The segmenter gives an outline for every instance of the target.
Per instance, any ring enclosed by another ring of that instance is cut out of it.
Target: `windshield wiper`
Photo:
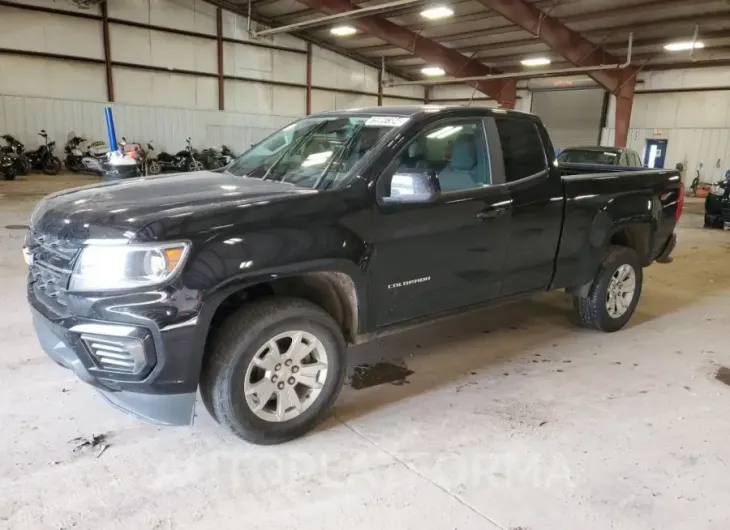
[[[355,127],[349,139],[342,144],[336,154],[332,158],[312,187],[312,189],[317,189],[324,180],[332,167],[339,165],[344,158],[350,151],[352,147],[357,140],[364,129],[365,124],[361,123]]]

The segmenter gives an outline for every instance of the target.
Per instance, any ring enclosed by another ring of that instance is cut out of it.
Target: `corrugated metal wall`
[[[651,72],[644,75],[639,90],[675,91],[636,94],[633,108],[628,142],[629,146],[642,154],[645,148],[647,139],[668,139],[665,167],[670,168],[681,162],[686,166],[685,184],[689,185],[699,170],[701,181],[713,182],[721,178],[730,167],[730,89],[730,68],[705,68],[705,69],[679,70],[668,72]],[[603,132],[602,145],[612,145],[614,140],[615,101],[613,97],[609,107],[607,127]],[[716,87],[726,87],[726,90],[710,90]]]
[[[155,140],[160,149],[171,150],[182,148],[188,135],[199,147],[225,143],[239,151],[305,113],[306,91],[304,87],[276,85],[251,81],[227,79],[224,84],[225,111],[219,111],[217,78],[114,66],[115,101],[113,105],[118,135],[139,141]],[[105,68],[100,64],[0,54],[0,134],[8,132],[19,136],[29,147],[38,144],[37,130],[45,127],[61,145],[71,131],[90,138],[105,139],[104,109],[106,98]],[[100,21],[0,7],[0,48],[61,54],[98,59],[103,57]],[[213,74],[217,72],[216,40],[110,23],[110,41],[112,61]],[[312,68],[312,104],[312,111],[377,105],[378,70],[314,46]],[[215,7],[201,0],[129,0],[108,3],[109,17],[215,35]],[[303,53],[230,42],[224,43],[224,75],[304,85],[306,81],[306,57]],[[384,104],[415,104],[424,102],[422,86],[385,88]],[[224,11],[223,36],[248,41],[246,18]],[[305,42],[288,35],[276,35],[263,41],[297,50],[306,50]],[[29,0],[18,2],[58,9],[78,9],[54,0]],[[392,98],[388,94],[412,98],[408,100]],[[372,91],[372,95],[349,93]],[[87,11],[98,15],[98,7]]]
[[[580,89],[537,91],[533,93],[531,112],[540,117],[547,129],[554,146],[561,149],[573,146],[593,146],[598,145],[601,131],[601,118],[604,95],[604,90],[599,88],[595,89]]]

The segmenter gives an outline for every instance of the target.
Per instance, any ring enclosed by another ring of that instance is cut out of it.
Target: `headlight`
[[[129,289],[160,284],[170,279],[181,268],[188,253],[189,244],[184,242],[158,244],[98,245],[91,245],[84,248],[76,264],[69,286],[69,291],[101,291]]]
[[[719,196],[723,196],[725,192],[725,188],[718,184],[713,184],[710,189],[710,193],[713,195]]]

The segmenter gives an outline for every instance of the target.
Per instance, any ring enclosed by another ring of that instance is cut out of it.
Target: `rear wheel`
[[[574,306],[578,314],[582,326],[606,332],[613,332],[622,328],[631,317],[638,303],[641,294],[643,278],[643,272],[640,260],[637,253],[632,248],[613,246],[608,249],[586,298],[574,297]]]
[[[277,444],[301,436],[316,425],[333,404],[343,383],[345,372],[345,341],[337,324],[323,309],[305,300],[289,298],[269,298],[249,305],[227,319],[213,340],[211,350],[202,371],[200,388],[204,403],[216,421],[247,441],[258,444]]]
[[[58,157],[52,157],[47,159],[43,168],[43,172],[50,175],[57,175],[60,171],[62,166],[61,161]]]

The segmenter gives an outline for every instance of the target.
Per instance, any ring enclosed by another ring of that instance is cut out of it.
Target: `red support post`
[[[216,10],[216,27],[217,49],[217,65],[218,87],[218,106],[221,111],[225,110],[225,93],[224,72],[223,49],[223,33],[222,10],[219,6]]]
[[[505,82],[503,88],[497,96],[497,100],[499,104],[500,108],[510,109],[514,109],[516,104],[516,87],[517,85],[516,80],[509,80]]]
[[[383,70],[382,68],[378,70],[378,84],[377,101],[377,105],[379,106],[383,106]]]
[[[636,81],[636,75],[629,73],[623,83],[618,89],[615,94],[616,99],[615,120],[615,130],[614,147],[626,147],[627,145]]]
[[[112,66],[112,61],[110,47],[109,19],[108,15],[107,4],[105,1],[100,4],[102,19],[102,28],[103,48],[106,78],[107,98],[108,102],[115,102]]]
[[[307,116],[311,114],[312,86],[312,55],[313,51],[311,42],[307,42],[306,51],[306,77],[305,100],[305,110]]]

